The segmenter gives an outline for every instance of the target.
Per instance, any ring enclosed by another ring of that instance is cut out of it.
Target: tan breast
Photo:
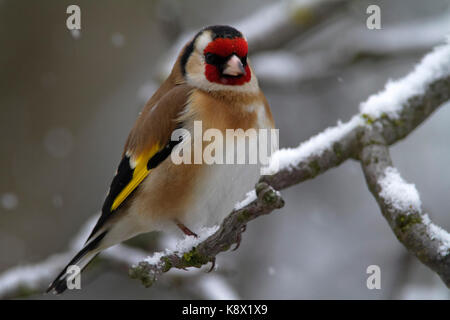
[[[250,128],[274,127],[273,118],[264,95],[261,92],[257,94],[249,94],[229,91],[225,92],[207,92],[200,90],[195,90],[191,95],[190,102],[181,118],[184,122],[191,120],[202,120],[204,129],[215,128],[224,131],[227,129],[236,129],[240,128],[246,130]]]

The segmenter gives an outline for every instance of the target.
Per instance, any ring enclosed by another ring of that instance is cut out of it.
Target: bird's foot
[[[234,249],[231,251],[235,251],[239,248],[242,238],[242,233],[246,231],[246,225],[243,225],[237,236],[236,245]]]

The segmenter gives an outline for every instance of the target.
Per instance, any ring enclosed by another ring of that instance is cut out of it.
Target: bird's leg
[[[212,272],[214,270],[216,262],[216,257],[215,257],[209,262],[211,262],[211,266],[210,269],[206,272],[208,273]]]
[[[237,236],[236,245],[234,249],[231,251],[235,251],[239,248],[242,238],[242,233],[246,231],[246,225],[243,225],[241,228],[241,229]]]
[[[192,231],[182,223],[180,221],[176,220],[173,221],[176,223],[176,224],[184,234],[189,236],[193,236],[197,238],[198,238],[198,235]]]

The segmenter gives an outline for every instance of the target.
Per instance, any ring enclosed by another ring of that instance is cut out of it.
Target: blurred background
[[[0,0],[0,195],[0,274],[19,266],[31,266],[57,253],[66,252],[85,222],[99,210],[121,155],[123,145],[138,113],[165,75],[182,43],[203,26],[214,24],[230,24],[242,30],[249,40],[251,61],[272,109],[280,135],[280,147],[292,147],[340,120],[346,121],[357,112],[360,103],[383,88],[386,82],[406,75],[433,46],[443,42],[450,31],[450,0],[332,1],[328,0],[288,1],[248,0],[244,1],[176,0],[126,1]],[[61,297],[42,294],[38,286],[24,284],[7,294],[0,289],[0,296],[39,299],[76,299],[80,298],[137,299],[239,298],[250,299],[371,299],[450,298],[449,292],[439,278],[410,255],[394,236],[368,190],[358,162],[348,162],[312,180],[283,191],[286,204],[284,208],[249,224],[239,251],[222,253],[218,258],[218,270],[208,274],[203,271],[168,273],[149,290],[127,276],[127,266],[100,258],[82,275],[82,290],[74,290]],[[437,224],[449,230],[450,154],[450,105],[441,108],[411,135],[391,149],[394,162],[406,180],[416,184],[426,208]],[[167,243],[167,239],[157,234],[138,237],[127,244],[150,252]],[[75,3],[81,7],[81,32],[70,32],[66,26],[66,7]],[[366,267],[377,264],[381,269],[381,290],[367,290]],[[376,3],[381,9],[381,30],[368,30],[366,7]],[[24,273],[42,273],[45,285],[56,275],[56,271],[22,267]]]

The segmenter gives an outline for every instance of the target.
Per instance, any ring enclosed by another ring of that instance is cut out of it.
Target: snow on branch
[[[383,214],[399,241],[423,263],[438,274],[446,285],[450,288],[450,234],[441,228],[432,223],[428,215],[423,212],[419,195],[414,185],[406,183],[400,175],[397,169],[393,168],[388,148],[382,141],[381,135],[374,130],[370,132],[368,130],[364,139],[369,142],[361,151],[361,162],[367,183]]]
[[[405,137],[426,119],[429,115],[450,98],[450,43],[438,47],[422,59],[412,72],[403,78],[396,81],[389,81],[383,91],[371,96],[360,105],[360,113],[356,115],[349,121],[327,129],[317,135],[302,143],[296,148],[281,149],[274,154],[271,159],[274,163],[269,166],[268,173],[278,165],[279,171],[275,174],[264,176],[262,180],[279,190],[312,178],[321,173],[340,164],[350,158],[359,158],[359,151],[361,147],[361,137],[365,129],[373,127],[381,128],[381,132],[387,144],[390,145]]]
[[[409,98],[423,94],[432,82],[450,75],[450,45],[446,44],[435,48],[434,50],[423,58],[420,64],[415,67],[414,71],[409,74],[404,78],[398,81],[389,81],[382,92],[371,96],[368,100],[361,104],[360,108],[362,113],[373,118],[379,118],[385,115],[394,120],[399,117],[404,105]]]
[[[385,203],[398,210],[406,212],[410,210],[419,211],[422,205],[418,192],[414,184],[410,184],[404,181],[395,167],[387,167],[384,171],[384,176],[378,180],[381,190],[379,194],[384,200]]]
[[[239,243],[241,231],[249,221],[283,206],[283,200],[277,191],[310,179],[340,164],[350,158],[360,160],[367,177],[370,173],[370,157],[366,155],[369,149],[381,145],[386,151],[388,146],[407,136],[435,110],[450,98],[450,44],[445,44],[425,56],[412,73],[397,81],[388,83],[385,89],[361,104],[361,113],[357,114],[348,122],[329,128],[293,149],[283,149],[276,152],[270,160],[277,163],[268,167],[268,175],[262,176],[254,191],[249,193],[246,200],[238,204],[216,232],[187,251],[159,255],[157,261],[143,261],[129,270],[132,278],[139,279],[148,287],[163,273],[173,268],[199,267],[215,260],[216,255],[229,249],[234,242]],[[392,225],[394,232],[405,232],[409,223],[419,214],[420,199],[414,185],[405,183],[396,170],[389,163],[382,174],[377,175],[375,181],[368,180],[368,185],[377,200],[387,205],[380,206],[385,214],[385,207],[393,208],[405,215],[405,221],[399,220],[397,229]],[[400,241],[424,263],[441,276],[447,286],[450,286],[449,252],[448,247],[449,240],[448,233],[430,222],[422,214],[420,234],[407,233],[414,240],[406,240],[399,237]],[[406,217],[405,212],[417,210],[417,215],[413,213]],[[383,187],[375,192],[374,186]],[[279,171],[272,172],[277,166]],[[422,251],[427,245],[427,252]]]

